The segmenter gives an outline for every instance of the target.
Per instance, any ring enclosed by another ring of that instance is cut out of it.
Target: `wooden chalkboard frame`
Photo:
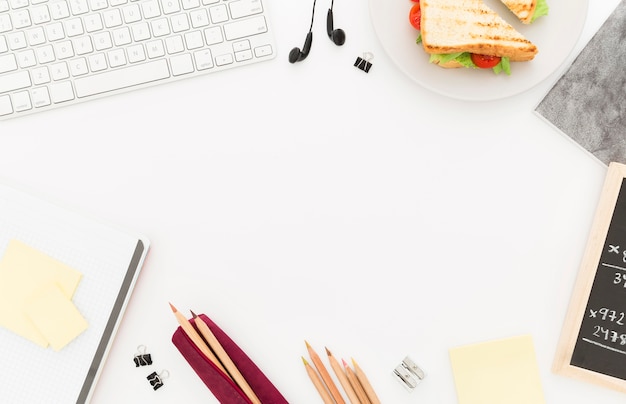
[[[587,314],[587,306],[601,261],[602,254],[605,247],[609,231],[622,185],[626,188],[626,165],[611,162],[609,166],[592,226],[578,274],[558,344],[552,368],[554,373],[599,385],[626,393],[626,380],[581,367],[572,364],[572,360],[584,318]]]

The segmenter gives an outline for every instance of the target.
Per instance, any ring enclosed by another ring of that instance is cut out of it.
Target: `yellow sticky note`
[[[80,313],[70,299],[68,299],[57,284],[50,284],[45,286],[37,293],[36,297],[29,301],[25,306],[24,311],[37,329],[45,338],[56,352],[57,352],[88,328],[88,323]]]
[[[5,252],[0,261],[0,325],[44,347],[48,346],[48,341],[37,330],[23,312],[23,306],[27,300],[33,298],[34,294],[45,285],[53,283],[57,284],[65,297],[71,299],[82,277],[81,273],[61,262],[17,240],[11,240],[7,246]]]
[[[545,404],[534,348],[531,335],[510,338],[471,345],[450,349],[449,353],[457,392],[458,404]]]

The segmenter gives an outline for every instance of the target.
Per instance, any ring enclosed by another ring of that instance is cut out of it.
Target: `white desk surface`
[[[565,312],[607,169],[535,115],[533,109],[561,72],[523,94],[499,101],[476,103],[449,99],[421,88],[398,70],[385,53],[372,28],[367,1],[345,0],[335,2],[335,25],[347,31],[347,43],[339,49],[325,37],[326,3],[318,2],[312,52],[304,62],[294,65],[287,63],[288,50],[303,43],[310,19],[310,3],[302,1],[266,0],[277,39],[277,59],[257,65],[137,91],[0,123],[0,176],[7,181],[100,218],[145,234],[153,244],[92,400],[94,404],[125,403],[217,403],[169,340],[177,324],[167,304],[208,314],[241,345],[292,403],[321,403],[301,364],[306,339],[322,356],[326,345],[338,358],[355,358],[369,377],[384,403],[456,403],[456,394],[447,350],[451,347],[521,334],[532,334],[547,403],[624,403],[624,394],[552,374],[550,368]],[[417,390],[409,394],[391,377],[391,370],[408,354],[429,373]],[[587,24],[572,59],[617,5],[618,0],[591,1]],[[151,368],[135,368],[132,359],[140,343],[147,346],[155,362]],[[145,378],[149,372],[165,369],[171,373],[163,388],[154,392]],[[351,65],[365,50],[374,54],[372,71],[366,75]]]

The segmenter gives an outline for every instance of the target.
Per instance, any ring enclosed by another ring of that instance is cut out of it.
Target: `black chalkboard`
[[[626,184],[622,181],[617,200],[591,290],[571,361],[571,365],[576,366],[618,378],[626,380]]]
[[[553,370],[557,373],[595,383],[621,391],[626,392],[626,165],[612,162],[609,166],[582,262],[580,267],[561,335],[554,362]]]

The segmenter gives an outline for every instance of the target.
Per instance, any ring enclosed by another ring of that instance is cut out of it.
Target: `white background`
[[[456,403],[456,396],[447,349],[461,345],[523,334],[533,335],[546,403],[623,403],[625,395],[550,373],[557,341],[607,168],[536,116],[532,111],[564,68],[528,92],[499,101],[474,103],[446,98],[424,89],[400,72],[386,55],[372,28],[367,1],[340,0],[334,6],[335,26],[346,30],[347,43],[339,49],[325,37],[325,15],[329,4],[318,0],[312,52],[304,62],[292,66],[286,61],[290,48],[303,44],[310,20],[311,5],[304,1],[266,0],[277,43],[277,58],[260,64],[110,97],[0,123],[0,176],[7,182],[147,236],[152,246],[93,398],[93,403],[217,403],[169,341],[177,325],[167,303],[207,314],[235,339],[292,403],[321,403],[302,366],[306,339],[322,356],[326,346],[339,358],[358,360],[384,403]],[[416,392],[408,393],[391,376],[392,369],[408,354],[429,373]],[[618,3],[614,0],[594,1],[575,54],[583,47]],[[146,345],[154,360],[152,368],[135,368],[132,360],[139,344]],[[145,376],[166,369],[171,373],[162,390],[152,391]],[[351,66],[364,51],[375,54],[369,75]]]

